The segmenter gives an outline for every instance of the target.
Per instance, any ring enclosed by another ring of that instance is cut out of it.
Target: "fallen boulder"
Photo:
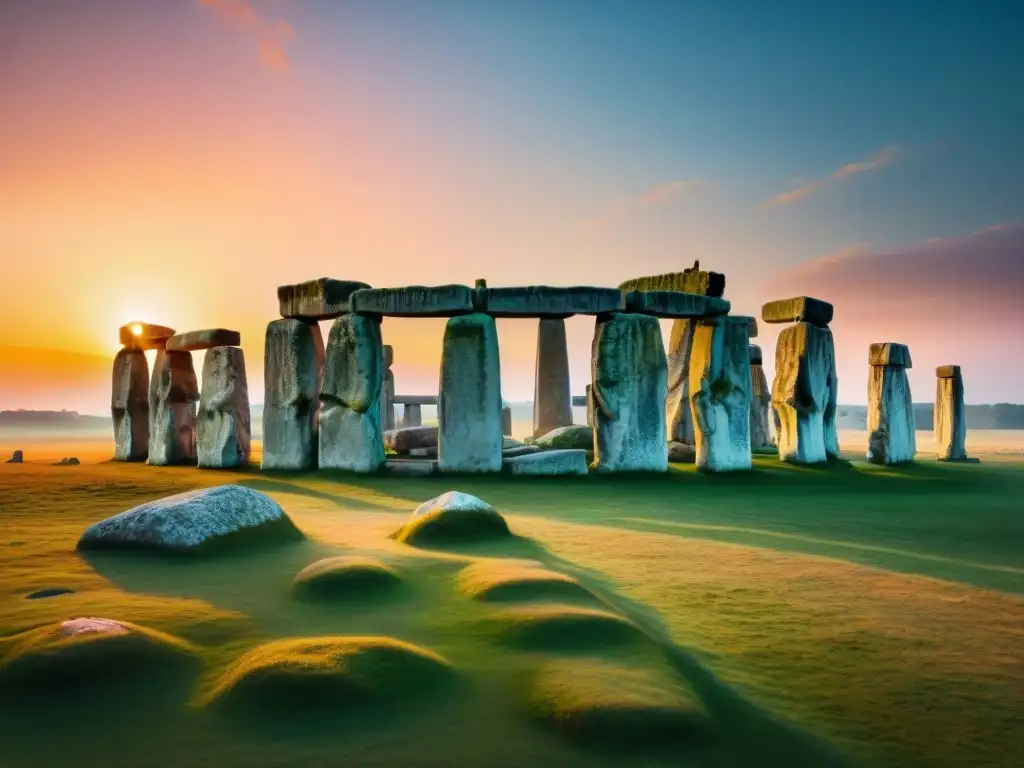
[[[558,476],[569,475],[584,475],[588,473],[587,451],[576,449],[546,451],[506,458],[503,463],[504,469],[513,475]]]
[[[401,543],[416,544],[509,536],[510,532],[505,520],[490,504],[472,495],[456,491],[449,491],[422,504],[414,510],[409,521],[391,536]]]
[[[390,430],[383,433],[383,443],[386,450],[398,454],[407,453],[414,449],[436,448],[438,444],[439,428],[435,426],[416,426]]]
[[[557,428],[536,438],[532,444],[545,451],[561,449],[573,449],[594,450],[594,429],[586,425],[571,425]]]
[[[24,459],[23,450],[14,450],[11,457],[5,463],[15,464],[19,464],[23,463]]]
[[[672,463],[684,463],[693,464],[696,460],[696,446],[673,441],[668,443],[668,460]]]

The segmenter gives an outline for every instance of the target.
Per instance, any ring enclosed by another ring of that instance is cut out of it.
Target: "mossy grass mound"
[[[415,694],[420,694],[454,678],[454,669],[448,661],[432,651],[397,639],[386,637],[335,636],[294,638],[267,643],[250,650],[230,666],[200,702],[205,705],[241,712],[261,712],[271,715],[305,709],[329,709],[358,708],[377,703],[400,703]]]
[[[587,650],[640,642],[645,638],[637,626],[624,617],[602,609],[557,603],[536,603],[504,608],[489,617],[491,626],[503,642],[520,648],[570,651]]]
[[[497,539],[511,536],[507,522],[491,505],[474,496],[455,491],[451,491],[426,502],[415,510],[410,520],[391,536],[399,542],[417,546],[439,545],[464,542]]]
[[[307,566],[295,576],[292,587],[293,594],[301,599],[313,600],[356,599],[390,589],[400,584],[401,578],[396,571],[385,564],[371,558],[364,557],[338,556],[317,561]]]
[[[97,684],[103,688],[113,680],[151,672],[179,672],[184,668],[199,668],[201,661],[195,647],[180,638],[129,622],[92,618],[84,618],[55,623],[26,632],[14,642],[0,660],[0,690],[29,688],[36,694],[50,690],[64,690],[77,684]]]
[[[481,561],[467,566],[457,576],[457,587],[459,592],[475,600],[490,602],[513,602],[537,600],[548,598],[573,599],[592,601],[596,599],[594,595],[571,576],[545,568],[540,562],[527,560],[502,560]]]
[[[705,742],[712,733],[713,724],[700,700],[677,680],[669,669],[650,669],[625,666],[593,659],[561,659],[544,665],[530,678],[523,705],[528,716],[556,730],[568,738],[587,746],[633,750],[663,746],[690,745]]]

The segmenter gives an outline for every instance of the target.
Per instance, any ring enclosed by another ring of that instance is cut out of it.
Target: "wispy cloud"
[[[255,39],[259,58],[262,64],[271,71],[282,73],[290,70],[290,60],[285,46],[294,38],[294,31],[288,23],[280,19],[269,19],[263,16],[252,3],[245,0],[198,0],[199,5],[213,13],[223,22],[247,33]]]
[[[626,202],[613,207],[600,216],[589,219],[585,222],[585,226],[590,229],[616,224],[633,214],[641,210],[666,204],[686,192],[694,191],[704,186],[704,182],[698,179],[690,180],[674,180],[661,183],[650,188],[641,194]]]
[[[778,194],[763,203],[758,207],[770,207],[790,204],[801,201],[835,183],[862,173],[880,169],[892,164],[898,157],[897,148],[890,146],[879,150],[866,159],[844,165],[827,176],[809,181],[797,180],[801,183],[793,189]]]

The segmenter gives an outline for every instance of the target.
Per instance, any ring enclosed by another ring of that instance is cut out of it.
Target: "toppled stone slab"
[[[950,365],[937,368],[937,385],[934,412],[934,436],[938,460],[944,461],[966,461],[968,458],[965,446],[966,434],[966,426],[963,382],[959,365]]]
[[[263,444],[261,463],[262,470],[307,471],[318,466],[318,410],[325,352],[320,326],[314,321],[284,318],[272,321],[267,326],[265,338],[264,373]]]
[[[541,452],[543,449],[535,445],[528,445],[524,444],[510,447],[504,447],[502,450],[502,455],[503,459],[513,458],[515,457],[533,454]]]
[[[243,349],[236,347],[217,347],[207,351],[204,358],[198,418],[197,439],[198,466],[206,468],[231,468],[247,464],[250,456],[251,430],[250,406]]]
[[[493,316],[514,318],[539,317],[563,318],[573,315],[594,315],[624,310],[624,298],[622,292],[612,288],[581,286],[562,287],[542,286],[486,288],[486,304],[482,310]]]
[[[749,359],[749,318],[742,316],[728,316],[696,321],[690,365],[690,393],[695,429],[696,466],[700,471],[723,472],[751,469],[752,464],[750,433],[751,378]]]
[[[22,450],[14,450],[11,457],[4,463],[19,464],[24,463],[24,455]]]
[[[464,285],[444,285],[431,287],[423,286],[411,286],[396,288],[363,289],[353,292],[349,302],[350,309],[353,313],[400,317],[446,317],[472,313],[474,309],[474,290]]]
[[[111,410],[115,441],[114,459],[118,461],[145,461],[149,451],[149,376],[148,363],[142,348],[126,348],[118,351],[113,364]]]
[[[869,368],[867,425],[868,437],[867,459],[870,463],[889,465],[912,461],[916,453],[915,421],[913,412],[911,391],[905,367],[897,365],[874,365]]]
[[[677,291],[687,293],[692,293],[721,298],[724,294],[725,284],[725,275],[720,273],[699,270],[699,259],[692,267],[683,271],[642,277],[627,281],[619,286],[620,290],[627,291]]]
[[[437,473],[437,462],[428,460],[388,459],[385,464],[385,470],[387,474],[395,476],[402,476],[419,477],[431,475]]]
[[[324,277],[297,284],[279,286],[277,290],[281,317],[288,318],[315,320],[333,319],[348,312],[350,296],[356,291],[371,288],[364,282],[339,280]]]
[[[888,342],[884,343],[872,343],[869,348],[869,366],[898,366],[908,368],[912,368],[911,356],[908,347],[903,344]]]
[[[584,475],[588,474],[587,452],[583,450],[566,449],[546,451],[506,458],[503,463],[504,469],[512,475],[558,476],[573,475]]]
[[[643,314],[666,319],[711,317],[729,313],[731,303],[724,299],[696,294],[673,291],[633,291],[626,294],[627,312]]]
[[[344,315],[334,321],[329,334],[325,355],[323,384],[320,396],[319,423],[319,467],[327,469],[337,469],[362,473],[377,472],[385,463],[385,453],[381,425],[380,400],[383,369],[383,351],[379,318],[356,315]]]
[[[142,504],[92,525],[82,535],[77,544],[77,549],[130,548],[145,548],[178,551],[197,550],[216,543],[223,543],[239,534],[262,534],[261,538],[293,540],[302,536],[274,499],[256,491],[239,485],[222,485],[178,494]]]
[[[564,320],[560,318],[541,318],[538,323],[538,331],[535,373],[535,393],[533,407],[533,435],[538,436],[546,434],[551,430],[573,424],[567,345]],[[507,434],[511,434],[511,423],[509,424]]]
[[[779,324],[784,323],[805,322],[820,327],[827,327],[833,318],[834,309],[832,304],[819,299],[803,296],[767,302],[762,309],[762,320],[767,323]]]
[[[415,426],[391,430],[383,433],[383,443],[386,450],[398,453],[406,453],[411,450],[437,447],[439,436],[439,428],[435,426]]]
[[[668,443],[668,454],[669,462],[674,463],[686,463],[693,464],[696,460],[696,450],[695,446],[673,441]]]
[[[587,425],[571,425],[555,429],[543,435],[536,437],[534,445],[544,450],[573,449],[594,450],[594,429]]]
[[[668,458],[665,429],[665,402],[667,391],[667,365],[660,325],[656,318],[646,315],[625,313],[598,317],[592,348],[592,395],[595,405],[595,472],[666,471]]]
[[[758,362],[750,365],[751,390],[750,439],[752,451],[771,447],[774,445],[771,435],[770,427],[771,393],[762,365]]]
[[[217,329],[206,329],[176,334],[167,340],[165,349],[169,351],[198,351],[210,349],[219,346],[240,346],[240,332],[226,329],[219,328]]]
[[[665,404],[666,431],[668,440],[694,446],[694,431],[690,397],[690,379],[689,375],[695,320],[677,319],[673,322],[667,358],[667,394]]]
[[[824,419],[830,399],[830,375],[834,364],[831,331],[804,321],[781,330],[776,347],[776,373],[772,388],[772,406],[775,414],[780,460],[803,464],[823,463],[827,460]]]
[[[148,464],[158,466],[197,464],[197,421],[196,404],[201,398],[191,352],[158,350],[154,364],[149,391],[149,447]]]
[[[140,322],[134,322],[119,327],[119,339],[121,344],[128,349],[145,350],[151,350],[163,349],[168,340],[175,335],[174,329],[164,326]]]
[[[438,413],[439,425],[439,466],[443,472],[497,472],[501,470],[503,436],[498,337],[494,318],[488,315],[477,313],[449,319],[446,326],[443,343]]]

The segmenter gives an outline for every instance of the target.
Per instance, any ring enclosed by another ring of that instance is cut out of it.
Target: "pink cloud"
[[[611,208],[604,214],[586,221],[585,226],[591,229],[618,223],[637,211],[642,209],[666,204],[684,192],[698,189],[703,186],[704,182],[698,179],[689,180],[674,180],[657,184],[629,201]]]
[[[288,23],[279,19],[269,20],[262,16],[252,3],[241,0],[198,0],[199,5],[215,14],[224,23],[239,29],[254,37],[256,41],[259,59],[266,68],[275,72],[288,72],[290,68],[290,61],[285,45],[294,38],[294,31]]]
[[[761,205],[763,207],[786,205],[803,200],[837,182],[859,174],[883,168],[891,164],[898,158],[897,148],[889,146],[878,151],[867,159],[845,165],[825,177],[802,183],[794,189],[777,194]]]

